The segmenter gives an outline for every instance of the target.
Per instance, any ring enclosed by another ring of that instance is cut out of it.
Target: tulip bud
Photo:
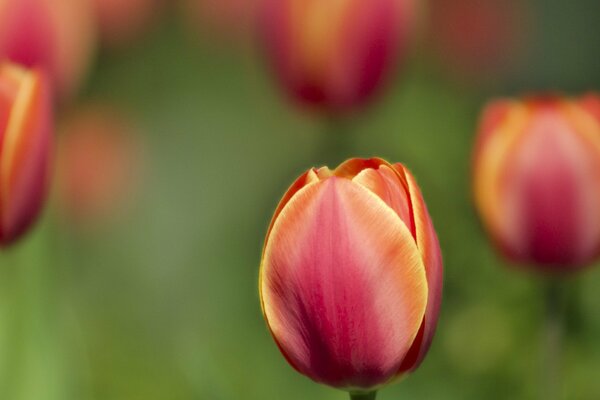
[[[497,101],[488,106],[483,115],[474,156],[474,190],[476,205],[487,230],[502,252],[511,260],[532,265],[542,271],[560,271],[573,270],[590,263],[599,256],[600,244],[600,99],[594,95],[580,99],[569,99],[553,96],[517,100]]]
[[[36,219],[44,202],[49,180],[49,165],[53,131],[53,122],[51,106],[51,96],[45,80],[37,70],[30,71],[8,63],[2,63],[0,67],[0,246],[6,246],[20,237]]]
[[[74,111],[63,125],[57,158],[57,199],[62,210],[72,224],[83,230],[96,230],[124,215],[133,201],[139,187],[141,173],[143,168],[143,152],[141,138],[133,121],[124,113],[110,106],[101,104],[90,104]]]
[[[220,39],[225,42],[241,44],[247,43],[253,36],[255,26],[256,12],[260,7],[262,0],[182,0],[182,11],[184,19],[191,29],[194,34],[198,33],[202,36],[206,36],[211,40]]]
[[[506,76],[521,64],[530,36],[528,30],[533,23],[525,2],[518,0],[431,0],[430,5],[430,30],[429,39],[443,67],[465,83],[493,80]]]
[[[62,99],[67,98],[77,90],[87,70],[92,53],[94,40],[93,17],[87,0],[0,0],[0,59],[8,59],[16,63],[45,70],[55,88],[56,93]]]
[[[119,47],[132,42],[148,28],[158,15],[164,0],[93,0],[97,22],[98,22],[99,34],[103,43],[110,47]]]
[[[442,262],[437,237],[419,188],[410,172],[401,164],[392,165],[381,159],[351,159],[332,171],[326,167],[308,170],[290,188],[277,208],[266,237],[261,263],[259,286],[263,314],[274,339],[288,362],[299,372],[318,382],[353,392],[367,392],[372,391],[413,370],[420,364],[429,348],[437,323],[442,291]]]
[[[394,68],[395,61],[404,59],[413,29],[416,5],[412,0],[264,0],[262,7],[262,31],[268,58],[280,83],[291,96],[301,103],[331,112],[341,112],[350,110],[367,102],[380,87]]]

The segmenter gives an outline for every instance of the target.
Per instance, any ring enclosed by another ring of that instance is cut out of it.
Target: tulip
[[[277,78],[291,97],[303,104],[332,113],[349,111],[368,102],[395,68],[395,62],[404,59],[413,32],[416,4],[410,0],[264,0],[262,4],[261,22],[265,51]]]
[[[103,227],[106,222],[113,221],[127,210],[130,200],[136,195],[142,168],[142,147],[136,125],[127,114],[109,105],[97,103],[77,108],[63,123],[57,159],[57,200],[62,212],[75,227],[90,230]]]
[[[580,99],[569,99],[556,96],[535,97],[522,100],[502,100],[491,103],[484,111],[474,155],[474,186],[475,202],[484,224],[497,246],[509,259],[522,264],[529,264],[542,271],[551,272],[575,270],[592,262],[598,257],[600,248],[600,98],[591,95]]]
[[[0,0],[0,59],[7,59],[25,66],[44,69],[55,87],[55,93],[63,100],[73,95],[81,84],[90,63],[94,41],[94,32],[93,16],[88,0]]]
[[[256,12],[263,0],[182,0],[182,11],[184,14],[184,18],[194,33],[199,31],[200,35],[208,37],[212,40],[219,39],[226,42],[243,44],[248,42],[253,36],[255,28]]]
[[[277,208],[266,237],[261,263],[259,286],[263,314],[272,335],[287,361],[299,372],[318,382],[356,394],[369,393],[414,370],[422,361],[430,346],[437,323],[442,291],[442,262],[437,237],[419,188],[410,172],[401,164],[390,164],[380,159],[350,159],[332,171],[326,167],[308,170],[290,188]]]
[[[6,62],[0,65],[0,242],[0,246],[7,246],[23,235],[36,219],[43,205],[49,181],[49,166],[53,132],[53,120],[50,91],[42,73],[36,70],[28,70]]]
[[[430,5],[430,30],[429,39],[444,68],[463,80],[470,82],[493,78],[497,81],[499,76],[506,76],[521,60],[525,44],[530,39],[527,30],[532,24],[526,5],[520,0],[431,0]]]
[[[94,8],[98,25],[100,38],[104,44],[110,47],[118,47],[126,45],[132,42],[150,27],[157,17],[163,4],[163,0],[93,0]]]

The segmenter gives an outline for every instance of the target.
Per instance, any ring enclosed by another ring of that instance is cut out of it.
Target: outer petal
[[[584,111],[588,113],[595,119],[597,124],[600,124],[600,95],[593,93],[588,93],[575,103]]]
[[[274,337],[289,362],[300,372],[319,382],[347,389],[369,389],[385,383],[394,376],[411,345],[421,324],[427,301],[427,286],[424,266],[411,234],[395,213],[376,195],[346,179],[333,177],[304,188],[296,193],[276,219],[264,254],[261,287],[267,321]]]
[[[393,166],[401,174],[405,176],[408,182],[411,200],[413,207],[417,244],[425,267],[428,287],[428,299],[427,306],[421,329],[401,367],[400,372],[412,371],[420,365],[428,351],[434,336],[437,325],[441,303],[443,286],[443,268],[442,257],[438,239],[421,192],[413,176],[407,168],[398,163]]]
[[[38,72],[27,72],[14,67],[3,66],[2,71],[9,69],[13,74],[20,75],[18,92],[13,104],[3,140],[0,161],[0,205],[1,211],[0,242],[6,244],[18,238],[36,218],[44,201],[49,179],[49,166],[52,141],[52,126],[51,97],[46,82]]]
[[[296,193],[304,187],[312,183],[317,182],[324,177],[329,176],[329,170],[326,166],[318,170],[314,168],[312,168],[300,176],[288,189],[279,203],[274,213],[267,231],[265,242],[263,246],[263,257],[270,235],[271,231],[276,220],[283,209]],[[262,277],[263,275],[262,270],[263,266],[261,263],[259,274],[259,293],[261,297],[261,307],[264,315],[264,302],[262,298]]]
[[[415,237],[414,220],[412,210],[412,203],[409,199],[410,195],[399,178],[396,170],[386,165],[382,165],[377,169],[368,168],[362,171],[352,179],[353,181],[362,185],[373,192],[377,195],[396,212]]]
[[[479,131],[476,140],[474,152],[474,162],[477,163],[481,155],[482,151],[486,146],[490,138],[496,133],[501,132],[500,128],[506,121],[514,104],[511,100],[497,100],[487,105],[482,114]]]
[[[534,104],[535,112],[518,147],[511,153],[503,170],[500,198],[502,214],[510,216],[510,233],[519,240],[510,248],[518,260],[560,268],[575,267],[589,262],[597,255],[600,238],[600,142],[600,128],[594,118],[570,102],[556,101],[548,104]]]
[[[517,146],[522,137],[532,111],[521,103],[513,102],[509,112],[493,130],[482,129],[478,141],[480,145],[476,147],[473,166],[473,184],[475,202],[487,230],[497,244],[504,249],[508,249],[518,246],[520,239],[511,230],[512,223],[516,217],[502,212],[502,202],[500,193],[501,187],[501,176],[510,154]],[[484,119],[484,128],[486,119]]]

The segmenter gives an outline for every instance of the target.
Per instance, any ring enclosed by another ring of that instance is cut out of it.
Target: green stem
[[[374,392],[366,393],[350,393],[350,399],[353,400],[375,400],[377,392],[373,391]]]
[[[315,161],[318,165],[327,165],[333,168],[345,160],[354,156],[354,151],[352,130],[348,128],[348,122],[340,118],[331,117],[324,120],[324,130],[320,134],[320,142]]]
[[[556,279],[552,279],[547,282],[545,290],[545,310],[543,331],[542,376],[540,397],[545,400],[556,400],[561,398],[562,386],[562,359],[564,332],[564,319],[566,300],[564,283],[560,282]]]

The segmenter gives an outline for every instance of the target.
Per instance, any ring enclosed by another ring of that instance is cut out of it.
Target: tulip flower
[[[265,50],[276,76],[290,96],[303,104],[332,113],[348,111],[367,103],[388,78],[396,63],[405,58],[415,22],[416,3],[410,0],[264,0],[262,4],[261,27]]]
[[[263,314],[273,337],[286,359],[296,370],[317,382],[349,391],[355,396],[370,393],[415,369],[421,363],[431,343],[437,323],[442,291],[442,262],[437,237],[419,188],[410,172],[401,164],[390,164],[380,159],[350,159],[332,171],[326,167],[308,170],[288,190],[277,209],[267,233],[261,263],[259,286]]]
[[[535,97],[522,100],[504,100],[493,102],[484,111],[474,155],[474,191],[476,205],[487,230],[501,251],[510,259],[546,271],[571,271],[590,263],[598,257],[600,248],[600,97],[591,95],[580,99],[571,99],[555,96]]]
[[[62,127],[62,132],[57,159],[57,201],[64,214],[75,227],[90,230],[103,227],[106,222],[113,221],[126,211],[138,188],[143,165],[142,158],[142,143],[135,124],[127,114],[108,105],[97,103],[84,106],[77,109],[67,118]]]
[[[152,23],[156,19],[163,4],[163,0],[92,0],[98,24],[99,32],[100,37],[103,43],[110,47],[119,47],[132,42],[144,32]]]
[[[95,31],[89,0],[0,0],[0,57],[28,67],[34,67],[44,69],[55,87],[55,92],[62,100],[74,94],[80,85],[88,68],[93,50]]]
[[[431,0],[430,5],[429,39],[444,68],[464,81],[472,82],[475,77],[478,82],[486,78],[498,80],[499,76],[507,75],[521,61],[525,46],[529,39],[528,28],[533,24],[526,6],[521,0]]]
[[[0,246],[7,246],[23,235],[36,219],[44,202],[49,180],[49,165],[53,131],[53,117],[51,107],[51,95],[42,73],[36,70],[28,70],[9,63],[1,63],[0,69]]]
[[[191,29],[191,31],[210,38],[210,40],[221,39],[226,42],[237,43],[247,43],[253,36],[255,28],[256,12],[260,7],[262,0],[182,0],[182,11],[184,14],[184,18]]]

